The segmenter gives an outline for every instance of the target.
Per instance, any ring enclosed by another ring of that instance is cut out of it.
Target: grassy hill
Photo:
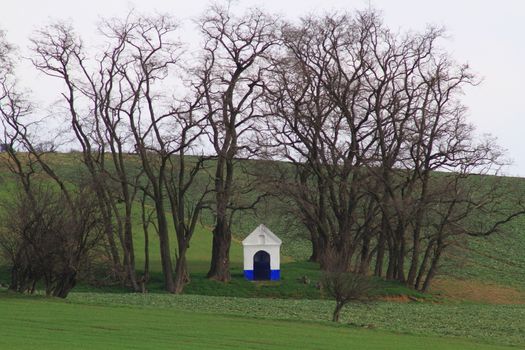
[[[85,284],[78,286],[66,301],[43,298],[13,295],[0,288],[0,348],[28,349],[38,347],[43,349],[90,348],[171,348],[184,349],[209,348],[222,349],[296,348],[421,349],[503,349],[507,346],[525,347],[525,218],[521,218],[508,225],[503,235],[486,238],[472,238],[462,247],[449,252],[450,262],[443,266],[430,296],[420,295],[394,282],[380,282],[379,292],[383,300],[369,305],[351,305],[343,311],[341,326],[328,322],[333,305],[332,301],[323,299],[315,284],[320,274],[316,264],[305,262],[309,252],[309,244],[298,226],[274,210],[271,202],[263,204],[256,213],[243,213],[234,223],[235,238],[231,248],[232,282],[225,284],[205,279],[211,248],[210,216],[205,217],[192,240],[188,254],[191,282],[180,297],[163,293],[157,237],[150,236],[150,245],[152,277],[148,294],[133,294],[116,286],[96,287]],[[242,248],[239,242],[261,222],[266,224],[283,239],[282,281],[252,283],[242,277]],[[74,155],[57,154],[53,160],[64,177],[72,179],[80,176],[78,158]],[[4,169],[0,169],[0,202],[8,202],[17,186]],[[135,245],[138,269],[143,265],[142,256],[144,242],[138,220],[135,224]],[[6,284],[9,278],[4,265],[0,259],[0,283]],[[510,179],[518,186],[525,186],[525,179]],[[306,275],[311,282],[305,285],[299,279]],[[405,295],[414,296],[423,302],[412,302]],[[176,242],[172,239],[172,250]]]
[[[205,212],[201,222],[192,238],[188,252],[188,263],[192,281],[185,289],[184,293],[221,296],[256,297],[289,298],[301,298],[316,299],[322,297],[316,285],[321,275],[317,265],[304,261],[308,258],[310,243],[306,239],[299,226],[290,224],[290,219],[273,210],[272,202],[266,202],[261,205],[256,212],[245,212],[236,217],[233,225],[234,237],[230,253],[232,281],[227,284],[208,280],[205,276],[209,268],[212,242],[211,229],[212,220],[211,213]],[[251,283],[243,278],[242,248],[241,241],[260,223],[265,223],[283,239],[281,263],[282,276],[279,282]],[[80,156],[75,154],[52,154],[48,160],[61,178],[77,182],[83,175],[83,167],[80,163]],[[163,282],[161,270],[159,244],[158,238],[151,232],[149,241],[151,281],[148,285],[149,292],[163,292]],[[134,243],[137,270],[141,270],[144,265],[144,240],[140,219],[141,215],[139,205],[133,208]],[[8,204],[16,190],[16,183],[6,170],[0,168],[0,200]],[[403,294],[423,297],[420,293],[411,290],[397,283],[378,280],[380,287],[377,292],[386,296]],[[109,292],[125,292],[117,286],[107,286],[101,289],[84,284],[75,289],[89,291],[103,290]],[[176,244],[173,225],[169,222],[172,256],[176,254]],[[128,163],[133,173],[139,165],[136,158],[129,156]],[[7,283],[8,273],[0,264],[0,282]],[[307,284],[300,281],[305,276],[312,282]]]
[[[233,228],[235,236],[231,251],[233,282],[229,285],[207,281],[204,276],[209,266],[209,258],[211,250],[211,230],[212,218],[209,212],[204,213],[202,222],[193,238],[188,252],[189,268],[192,275],[192,283],[188,286],[186,293],[199,294],[246,296],[293,297],[319,298],[319,294],[313,283],[306,286],[297,280],[305,275],[312,281],[316,281],[319,275],[316,265],[304,262],[310,254],[310,245],[303,228],[292,219],[282,215],[280,211],[275,209],[276,201],[271,199],[259,205],[256,212],[243,212],[235,217]],[[470,238],[464,246],[448,251],[449,258],[440,271],[440,276],[433,291],[448,294],[457,294],[457,286],[461,285],[461,290],[471,288],[476,290],[499,287],[499,293],[517,293],[520,303],[525,301],[525,217],[521,217],[505,227],[504,234],[482,238]],[[266,223],[283,241],[283,282],[256,287],[242,278],[242,248],[239,242],[260,223]],[[51,155],[50,161],[61,177],[72,180],[77,180],[83,176],[83,170],[78,153]],[[162,290],[158,239],[152,234],[150,238],[151,269],[153,280],[149,287],[151,291]],[[134,222],[135,246],[138,270],[143,266],[143,253],[144,245],[141,226],[139,220],[140,214],[137,206]],[[7,202],[16,189],[15,182],[0,165],[0,201]],[[411,292],[405,288],[391,283],[383,283],[385,296]],[[525,178],[508,178],[510,185],[525,189]],[[128,163],[131,172],[135,172],[139,165],[138,159],[133,156],[128,156]],[[248,167],[255,167],[254,161],[246,161],[244,165]],[[172,233],[172,249],[174,254],[176,244]],[[0,274],[0,282],[6,277],[5,272]]]

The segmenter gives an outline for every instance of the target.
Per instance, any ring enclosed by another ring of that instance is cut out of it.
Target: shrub
[[[340,312],[347,303],[354,301],[364,302],[370,299],[370,293],[374,287],[373,283],[369,277],[348,272],[326,272],[322,275],[321,284],[323,291],[327,293],[336,300],[336,306],[333,313],[332,321],[339,322]]]
[[[38,187],[30,192],[22,192],[7,206],[5,212],[0,229],[0,250],[11,264],[11,278],[10,289],[22,293],[34,293],[37,283],[44,283],[46,295],[65,298],[75,285],[81,268],[85,265],[89,255],[101,237],[101,229],[98,209],[93,195],[85,190],[76,193],[73,198],[64,198],[64,194],[58,194],[49,188]]]

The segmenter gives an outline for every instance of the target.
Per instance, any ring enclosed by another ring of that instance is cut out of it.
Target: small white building
[[[242,241],[244,253],[244,275],[247,280],[280,280],[280,247],[283,242],[262,223],[250,234]]]

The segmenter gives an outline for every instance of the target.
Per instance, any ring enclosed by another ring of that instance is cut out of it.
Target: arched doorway
[[[254,256],[254,280],[270,280],[271,276],[270,263],[270,255],[265,251],[260,250]]]

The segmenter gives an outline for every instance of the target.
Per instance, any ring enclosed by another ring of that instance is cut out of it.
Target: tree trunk
[[[19,278],[20,278],[19,275],[18,270],[15,263],[11,269],[11,279],[10,284],[8,288],[11,292],[12,291],[18,292],[19,290],[20,283]]]
[[[69,293],[74,287],[76,284],[76,273],[74,272],[67,272],[69,273],[64,273],[53,289],[53,296],[56,297],[62,298],[66,298]]]
[[[187,268],[186,251],[180,251],[177,260],[175,270],[175,285],[174,294],[180,294],[183,292],[184,288],[189,281],[189,276]]]
[[[137,279],[136,273],[134,253],[133,237],[132,232],[131,215],[131,206],[126,205],[126,215],[124,229],[124,235],[125,253],[127,257],[126,261],[127,263],[126,269],[127,269],[128,278],[131,284],[132,289],[136,292],[141,292],[141,287]]]
[[[414,286],[417,272],[419,264],[420,246],[420,239],[419,230],[417,227],[413,235],[413,245],[411,261],[408,276],[406,282],[406,284],[410,287]]]
[[[229,265],[229,253],[231,242],[231,233],[227,225],[219,223],[214,229],[213,236],[212,253],[210,270],[207,275],[208,278],[224,282],[227,282],[231,280]]]
[[[397,267],[397,259],[395,247],[393,242],[389,242],[389,248],[388,253],[389,251],[388,261],[388,265],[386,275],[386,279],[389,280],[394,280],[395,278],[395,274]]]
[[[144,262],[144,266],[143,277],[142,279],[144,283],[148,283],[150,275],[149,270],[150,263],[149,254],[149,234],[147,228],[145,228],[144,231],[144,258],[145,258]]]
[[[428,263],[428,261],[430,257],[432,249],[433,249],[434,241],[430,241],[427,246],[423,259],[421,263],[417,277],[415,282],[414,287],[416,290],[420,290],[421,282],[426,271]]]
[[[383,230],[380,231],[377,247],[376,265],[375,263],[374,275],[378,277],[382,277],[383,271],[384,258],[385,250],[385,235],[383,231]]]
[[[370,258],[369,260],[370,248],[370,237],[366,236],[363,240],[360,259],[359,270],[359,274],[365,275],[368,274]]]
[[[318,235],[317,242],[318,242],[317,247],[317,256],[319,265],[322,270],[327,271],[332,267],[334,258],[334,253],[330,249],[329,245],[328,240],[325,235]]]
[[[311,236],[312,252],[308,260],[310,262],[319,262],[319,239],[315,233],[315,231],[314,230],[310,230]]]
[[[413,237],[413,247],[411,263],[407,280],[407,285],[411,287],[415,285],[415,281],[419,263],[420,247],[420,238],[425,207],[423,203],[425,202],[427,195],[428,186],[429,178],[429,172],[425,172],[423,179],[423,184],[419,206],[416,212],[416,223],[414,228]]]
[[[219,154],[215,176],[215,189],[216,209],[215,226],[213,231],[212,252],[210,268],[206,276],[211,279],[223,282],[229,282],[231,278],[229,267],[229,253],[231,242],[231,228],[228,219],[228,205],[230,201],[231,194],[230,192],[233,181],[233,159],[231,154],[227,153]],[[233,143],[229,146],[234,148]]]
[[[156,211],[158,223],[158,229],[160,249],[162,270],[164,278],[165,284],[165,288],[169,293],[174,293],[175,289],[174,281],[173,276],[173,269],[170,250],[169,241],[167,222],[164,210],[164,207],[161,202],[163,197],[159,196],[160,199],[156,199]]]
[[[344,306],[344,303],[342,302],[337,301],[336,304],[336,306],[333,313],[332,321],[335,322],[339,322],[340,315],[341,311]]]
[[[422,292],[428,292],[429,289],[432,281],[435,276],[437,272],[439,260],[442,252],[443,250],[443,246],[440,241],[439,243],[438,241],[438,245],[435,250],[431,265],[426,277],[422,288]]]
[[[400,282],[404,283],[406,281],[404,268],[405,264],[405,249],[406,242],[404,237],[402,231],[398,233],[398,240],[397,253],[396,251],[397,257],[397,268],[396,270],[397,274],[396,279]]]
[[[114,235],[113,229],[113,225],[110,212],[111,208],[108,209],[104,202],[102,198],[102,194],[97,191],[97,196],[99,200],[100,207],[101,205],[104,224],[104,229],[109,248],[109,252],[111,257],[113,266],[113,270],[118,281],[122,281],[123,267],[122,267],[118,250]]]

